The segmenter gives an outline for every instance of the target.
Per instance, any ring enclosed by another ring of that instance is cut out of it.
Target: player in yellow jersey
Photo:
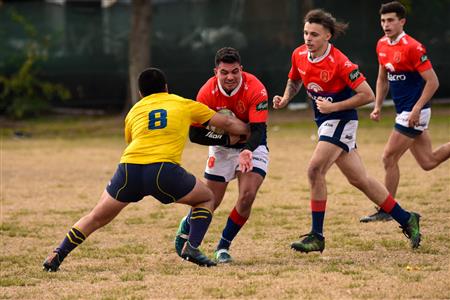
[[[137,202],[147,195],[152,196],[164,204],[175,202],[192,206],[191,228],[188,241],[183,249],[182,256],[185,259],[201,266],[214,266],[215,264],[198,249],[211,221],[214,204],[213,194],[208,187],[180,166],[182,152],[185,146],[191,123],[210,124],[237,136],[250,134],[247,125],[234,117],[219,114],[198,102],[169,93],[164,72],[155,68],[149,68],[140,73],[138,82],[140,94],[143,98],[131,108],[125,120],[125,139],[128,145],[123,154],[116,172],[101,196],[100,201],[91,212],[74,224],[61,243],[45,260],[43,266],[46,271],[57,271],[64,258],[93,232],[112,221],[129,202]],[[243,155],[240,161],[244,169],[252,169],[252,160]]]

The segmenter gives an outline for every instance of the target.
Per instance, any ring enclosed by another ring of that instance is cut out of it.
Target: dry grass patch
[[[150,197],[129,206],[112,223],[95,233],[66,259],[58,273],[46,273],[41,270],[41,263],[50,250],[58,244],[72,224],[95,205],[103,189],[115,170],[124,145],[120,118],[43,120],[9,125],[1,134],[1,228],[0,273],[1,299],[141,299],[196,298],[341,299],[404,298],[442,299],[450,298],[450,252],[450,161],[430,172],[422,171],[409,153],[401,161],[402,177],[397,198],[405,208],[420,212],[422,216],[423,243],[417,251],[412,251],[396,223],[361,224],[358,217],[372,212],[373,206],[361,193],[350,186],[337,168],[333,167],[328,175],[329,193],[325,224],[326,248],[323,254],[300,254],[289,250],[289,243],[310,230],[309,194],[306,167],[315,145],[316,130],[309,113],[273,112],[269,128],[270,168],[257,199],[250,219],[232,245],[233,264],[206,269],[182,261],[173,250],[173,239],[180,219],[187,211],[187,207],[174,205],[164,206]],[[368,111],[362,111],[358,140],[358,149],[369,172],[379,179],[383,178],[381,154],[392,125],[393,111],[387,111],[381,124],[367,122]],[[232,183],[221,207],[217,210],[203,245],[205,252],[211,255],[237,195],[236,183]],[[434,147],[448,141],[450,136],[450,107],[436,109],[430,127]],[[184,166],[197,176],[202,177],[207,148],[189,143],[183,158]],[[10,136],[14,130],[26,130],[32,134],[31,138],[17,139]]]

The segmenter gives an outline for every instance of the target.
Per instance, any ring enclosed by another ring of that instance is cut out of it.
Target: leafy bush
[[[49,110],[52,99],[64,101],[70,98],[70,93],[64,86],[46,81],[40,79],[38,63],[46,60],[48,56],[48,50],[49,38],[40,36],[35,28],[25,18],[14,11],[9,12],[13,20],[17,23],[22,26],[27,35],[28,39],[24,47],[24,54],[25,59],[17,72],[7,76],[0,75],[0,114],[4,114],[10,117],[18,119],[38,115]]]

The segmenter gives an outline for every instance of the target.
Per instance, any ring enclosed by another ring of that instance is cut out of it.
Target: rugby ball
[[[208,130],[212,131],[217,134],[225,134],[225,131],[223,129],[215,127],[216,126],[208,125],[207,128]],[[235,114],[230,110],[225,108],[217,111],[218,113],[231,116],[235,116]]]

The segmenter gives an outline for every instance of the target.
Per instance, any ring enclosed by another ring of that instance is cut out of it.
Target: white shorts
[[[210,180],[222,182],[228,182],[236,177],[236,172],[239,171],[239,154],[241,149],[230,148],[219,146],[209,146],[209,156],[206,165],[204,177]],[[264,178],[268,169],[269,160],[268,153],[268,149],[265,145],[261,145],[253,151],[253,167],[252,172],[258,173]]]
[[[424,130],[428,128],[431,116],[431,108],[426,108],[421,110],[419,119],[419,123],[417,126],[411,127],[408,126],[408,119],[411,112],[404,111],[397,115],[395,121],[395,129],[401,133],[409,137],[413,138],[421,134]]]
[[[327,120],[323,122],[320,126],[318,130],[319,141],[326,141],[336,145],[340,147],[347,152],[348,152],[356,148],[356,136],[358,125],[358,120]]]

